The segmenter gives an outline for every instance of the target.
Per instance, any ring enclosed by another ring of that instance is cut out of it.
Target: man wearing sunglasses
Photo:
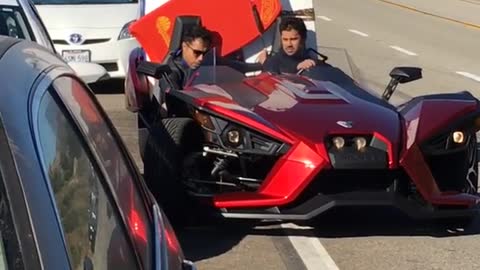
[[[168,63],[174,72],[171,73],[170,78],[175,85],[177,89],[182,89],[193,71],[199,67],[204,60],[204,56],[208,51],[212,42],[212,33],[203,26],[195,25],[185,31],[182,41],[181,47],[174,53],[167,63]]]

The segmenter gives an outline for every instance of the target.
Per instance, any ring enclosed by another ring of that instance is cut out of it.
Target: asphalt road
[[[349,53],[368,81],[372,89],[379,91],[383,90],[389,79],[388,74],[393,67],[409,65],[423,67],[423,79],[415,82],[398,86],[400,91],[394,98],[393,102],[402,101],[409,97],[422,94],[458,91],[467,89],[476,95],[480,97],[480,66],[478,49],[480,42],[480,30],[442,19],[394,6],[378,0],[363,0],[359,1],[339,0],[314,0],[317,19],[317,39],[320,46],[345,48]],[[455,73],[462,72],[466,75],[472,75],[477,81]]]
[[[282,228],[277,224],[253,227],[243,224],[223,224],[213,227],[200,227],[178,232],[187,256],[195,261],[200,269],[308,269],[346,269],[477,269],[480,265],[476,255],[480,247],[480,219],[467,228],[453,228],[410,220],[406,216],[391,209],[341,209],[327,214],[312,223]],[[393,103],[398,103],[416,95],[467,90],[480,98],[480,67],[478,50],[480,42],[480,30],[458,23],[420,13],[376,0],[314,0],[318,34],[319,45],[346,49],[371,89],[380,93],[389,81],[388,73],[395,66],[412,65],[422,67],[424,79],[401,86],[392,99]],[[141,168],[141,163],[137,151],[134,114],[125,112],[123,95],[99,92],[99,97]],[[114,83],[106,87],[115,90],[121,89],[121,83]],[[448,5],[454,5],[456,0],[449,0]],[[332,57],[333,62],[342,60]]]
[[[346,48],[372,89],[380,93],[389,81],[388,73],[395,66],[410,65],[422,67],[424,78],[419,81],[398,86],[399,92],[394,94],[393,103],[401,102],[412,96],[425,94],[468,90],[480,98],[480,65],[479,58],[480,30],[447,20],[427,15],[375,0],[350,1],[346,0],[320,0],[315,2],[316,8],[318,40],[321,46]],[[346,210],[337,212],[323,218],[315,224],[315,233],[332,258],[339,269],[479,269],[480,263],[477,257],[480,246],[480,223],[478,219],[471,227],[457,229],[412,221],[401,214],[388,209],[376,210],[365,209],[365,211]],[[456,5],[455,1],[444,1],[452,5]]]
[[[210,226],[196,227],[177,232],[187,257],[197,263],[198,269],[220,270],[227,269],[242,269],[249,270],[254,269],[277,270],[302,270],[306,269],[302,261],[285,235],[285,231],[280,228],[279,224],[264,224],[258,227],[243,223],[235,223],[231,224],[217,224]],[[135,114],[129,112],[124,109],[124,98],[122,94],[118,94],[118,90],[122,87],[122,81],[112,81],[104,84],[97,85],[94,89],[100,102],[107,112],[113,123],[118,130],[141,171],[143,167],[138,151]]]

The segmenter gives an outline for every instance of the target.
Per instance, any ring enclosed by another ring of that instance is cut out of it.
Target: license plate
[[[68,62],[89,62],[91,61],[90,57],[91,57],[90,53],[91,54],[89,50],[63,50],[62,52],[62,56],[65,61]]]

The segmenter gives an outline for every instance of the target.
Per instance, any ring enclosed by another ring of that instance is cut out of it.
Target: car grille
[[[108,38],[105,38],[101,39],[88,39],[86,40],[81,44],[78,45],[88,45],[93,44],[104,43],[110,41],[110,39]],[[54,39],[53,42],[54,44],[63,45],[69,45],[68,41],[61,39]]]
[[[407,175],[403,169],[349,169],[345,170],[337,169],[327,169],[320,172],[304,190],[296,200],[287,207],[295,207],[303,203],[320,194],[326,195],[330,195],[353,192],[393,192],[408,196],[412,191],[412,184]]]
[[[460,191],[465,187],[466,183],[467,174],[469,169],[469,162],[467,152],[466,154],[467,149],[464,150],[443,155],[438,155],[426,156],[426,161],[439,188],[441,192],[450,191]]]
[[[316,192],[324,194],[332,194],[345,192],[364,191],[385,191],[392,185],[394,180],[400,176],[400,171],[384,169],[371,169],[363,170],[359,169],[349,170],[338,170],[332,169],[330,170],[326,170],[322,172],[313,180],[312,187]]]

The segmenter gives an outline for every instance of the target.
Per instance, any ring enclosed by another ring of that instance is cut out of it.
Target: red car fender
[[[455,121],[480,109],[475,99],[467,100],[424,99],[420,101],[409,108],[402,111],[403,116],[405,120],[405,137],[402,152],[400,156],[400,164],[414,182],[418,190],[424,199],[433,204],[440,204],[444,203],[470,206],[475,204],[478,199],[475,196],[466,194],[446,194],[441,192],[436,182],[420,148],[420,144],[432,136],[446,128]]]

